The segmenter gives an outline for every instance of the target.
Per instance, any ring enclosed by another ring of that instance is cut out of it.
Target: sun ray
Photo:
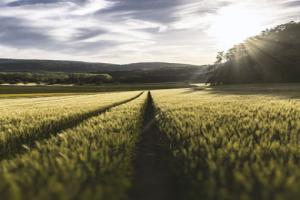
[[[244,8],[237,6],[225,8],[220,11],[213,21],[211,28],[209,29],[209,33],[214,36],[218,40],[219,48],[223,50],[227,50],[234,45],[242,42],[249,37],[258,34],[262,30],[263,18],[259,13],[254,10]]]

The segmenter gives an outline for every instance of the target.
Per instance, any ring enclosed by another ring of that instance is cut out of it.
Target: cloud
[[[114,3],[114,6],[111,7],[100,11],[97,13],[101,14],[112,13],[118,14],[118,16],[127,17],[142,20],[161,22],[168,22],[176,20],[176,16],[174,14],[174,10],[180,5],[181,5],[183,1],[177,0],[152,0],[148,1],[134,0],[124,0],[126,1],[118,0],[109,0],[109,1]]]
[[[216,22],[224,9],[233,8],[250,9],[262,13],[265,17],[261,28],[300,18],[299,10],[300,0],[217,0],[213,1],[203,0],[1,0],[0,5],[0,57],[36,58],[71,59],[90,61],[123,63],[145,61],[157,61],[182,62],[203,64],[214,61],[215,54],[218,50],[217,39],[207,32]]]
[[[40,4],[54,4],[64,2],[69,3],[82,4],[86,2],[86,0],[15,0],[17,1],[12,1],[8,3],[7,2],[7,6],[16,7],[20,6],[24,6]]]
[[[286,7],[300,7],[300,0],[291,0],[283,2],[283,5]]]
[[[70,40],[75,42],[78,41],[86,40],[92,38],[93,38],[100,35],[107,33],[107,31],[103,29],[95,29],[83,28],[79,28],[78,30],[77,28],[77,33],[73,35],[72,39]]]
[[[32,27],[28,26],[29,25],[25,21],[18,18],[8,17],[0,17],[0,22],[1,20],[0,26],[1,30],[0,35],[0,40],[2,45],[13,46],[15,46],[19,48],[26,48],[32,46],[34,43],[36,47],[41,47],[44,45],[51,45],[51,42],[53,42],[50,37],[45,34],[44,35],[45,30]]]

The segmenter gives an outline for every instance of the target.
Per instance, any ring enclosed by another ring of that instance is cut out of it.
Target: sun
[[[256,35],[262,31],[263,17],[259,13],[254,10],[246,9],[248,8],[235,7],[226,8],[221,10],[218,14],[213,20],[213,22],[209,31],[209,34],[213,35],[217,40],[218,44],[218,48],[222,50],[227,50],[237,44],[242,42],[249,37]]]

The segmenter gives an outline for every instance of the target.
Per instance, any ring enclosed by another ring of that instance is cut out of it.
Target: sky
[[[122,64],[138,62],[173,62],[195,64],[209,64],[214,62],[217,52],[225,50],[253,35],[260,33],[264,29],[287,22],[300,20],[300,0],[0,0],[0,57],[5,58],[73,60]]]

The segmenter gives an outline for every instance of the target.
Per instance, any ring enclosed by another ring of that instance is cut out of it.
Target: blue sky
[[[160,61],[165,62],[175,62],[197,64],[208,64],[213,62],[218,51],[225,50],[234,44],[241,42],[249,36],[257,34],[262,30],[286,22],[300,20],[300,0],[294,0],[173,0],[0,0],[0,57],[20,58],[78,60],[96,62],[123,63]]]

